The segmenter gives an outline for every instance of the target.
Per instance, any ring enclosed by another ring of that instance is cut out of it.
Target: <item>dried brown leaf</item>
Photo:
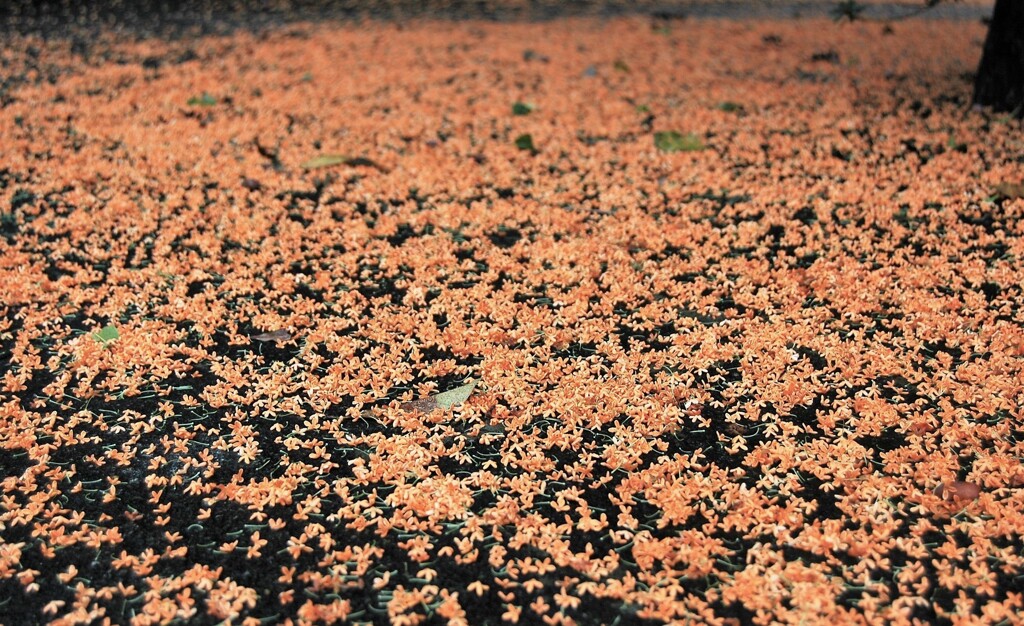
[[[434,397],[429,397],[403,403],[400,405],[400,409],[406,411],[418,411],[424,413],[429,413],[439,407]]]
[[[346,164],[354,167],[358,166],[374,168],[382,172],[387,172],[388,170],[377,162],[371,159],[363,157],[354,157],[347,160]]]
[[[995,193],[1000,196],[1007,199],[1013,199],[1024,198],[1024,183],[1016,183],[1004,182],[996,185],[994,189]]]
[[[727,423],[723,428],[724,432],[732,436],[744,436],[748,433],[748,429],[743,425],[735,423]]]
[[[973,500],[979,497],[981,489],[979,485],[973,482],[959,481],[953,481],[947,484],[941,482],[934,490],[934,494],[946,500],[960,499],[965,500]]]
[[[251,336],[252,339],[263,342],[278,341],[289,341],[292,337],[291,333],[285,329],[277,329],[279,330],[270,331]]]

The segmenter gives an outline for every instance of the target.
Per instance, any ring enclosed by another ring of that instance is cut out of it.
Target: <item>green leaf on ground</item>
[[[661,131],[654,134],[654,138],[655,146],[660,150],[666,152],[689,151],[695,151],[704,149],[704,145],[700,138],[693,133],[681,134],[675,131]]]
[[[614,63],[614,69],[626,73],[630,73],[631,71],[628,65],[625,61],[621,59],[617,59]]]
[[[744,107],[740,104],[735,102],[729,101],[724,101],[719,103],[716,107],[719,110],[730,113],[739,112],[743,111]]]
[[[200,96],[193,96],[186,102],[190,106],[213,106],[217,104],[217,99],[210,94],[205,92]]]
[[[400,408],[409,411],[419,411],[423,413],[428,413],[438,408],[445,409],[449,409],[466,401],[469,397],[477,385],[477,381],[471,381],[467,383],[448,391],[440,393],[421,399],[403,403]]]
[[[946,145],[949,149],[954,151],[961,152],[967,152],[968,145],[964,142],[958,141],[955,136],[951,134],[948,139]]]
[[[91,335],[93,339],[105,345],[112,340],[119,338],[119,331],[113,324],[109,324]]]
[[[533,152],[537,151],[533,142],[532,134],[521,134],[515,140],[516,147],[522,150]]]
[[[341,154],[322,154],[311,158],[301,163],[300,166],[305,169],[317,169],[336,165],[349,163],[351,157]]]
[[[533,104],[522,102],[516,101],[512,106],[512,113],[518,116],[522,116],[530,114],[536,108]]]
[[[471,381],[454,389],[435,395],[435,401],[439,407],[446,409],[462,403],[467,400],[477,385],[477,381]]]
[[[351,157],[346,155],[333,153],[328,153],[315,156],[301,163],[300,166],[305,169],[317,169],[340,165],[372,167],[381,171],[386,171],[386,169],[375,161],[365,157]]]

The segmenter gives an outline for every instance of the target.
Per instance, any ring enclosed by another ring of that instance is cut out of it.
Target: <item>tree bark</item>
[[[976,105],[988,106],[997,111],[1014,113],[1018,117],[1024,117],[1024,0],[996,0],[993,15],[986,38],[975,82],[974,101]]]

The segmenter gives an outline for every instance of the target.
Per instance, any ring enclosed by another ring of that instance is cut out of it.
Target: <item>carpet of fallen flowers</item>
[[[111,31],[92,38],[9,35],[0,52],[0,542],[0,621],[10,624],[458,624],[1020,623],[1024,569],[1024,294],[1024,138],[1019,120],[970,107],[971,80],[986,29],[980,22],[732,21],[625,16],[528,22],[440,21],[297,23],[202,37],[142,37]]]

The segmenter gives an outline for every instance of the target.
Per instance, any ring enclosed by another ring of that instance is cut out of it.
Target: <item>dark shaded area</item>
[[[1024,117],[1024,3],[1017,0],[997,0],[984,47],[975,82],[974,102],[979,105],[992,107],[996,112],[1012,112],[1016,117]]]
[[[81,35],[107,28],[130,31],[142,36],[156,35],[174,37],[227,33],[239,28],[260,29],[298,21],[438,18],[445,19],[540,20],[587,15],[607,17],[629,14],[647,15],[659,22],[678,21],[693,17],[775,19],[832,16],[836,3],[832,0],[640,0],[633,2],[625,0],[385,0],[200,0],[194,3],[173,0],[92,0],[81,2],[66,0],[13,0],[0,3],[0,30],[51,36]],[[991,14],[988,8],[948,3],[934,7],[922,16],[926,18],[976,20]],[[861,16],[872,19],[900,19],[916,12],[915,7],[903,1],[865,6]],[[90,44],[84,38],[77,48],[87,53]],[[1007,5],[1018,4],[1013,0],[1005,0]]]

